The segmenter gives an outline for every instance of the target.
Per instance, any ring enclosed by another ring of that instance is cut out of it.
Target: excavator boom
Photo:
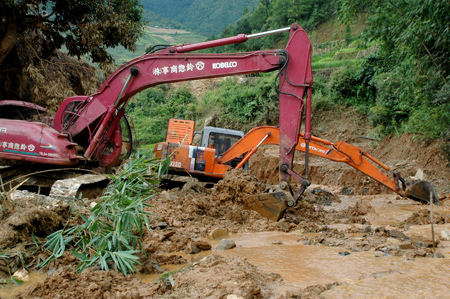
[[[160,143],[155,148],[155,157],[163,157],[172,154],[171,169],[179,172],[186,172],[204,177],[223,178],[224,173],[233,166],[229,163],[238,157],[243,157],[239,164],[234,168],[240,168],[257,150],[260,145],[279,145],[280,139],[280,129],[272,126],[263,126],[254,128],[221,155],[215,157],[215,149],[202,148],[192,145],[181,145],[174,143]],[[294,149],[305,153],[309,146],[309,154],[327,159],[331,161],[345,163],[377,181],[403,197],[407,197],[417,201],[429,203],[431,192],[434,203],[438,203],[437,192],[431,183],[423,181],[409,186],[398,173],[391,171],[389,167],[357,147],[341,141],[334,143],[330,141],[312,136],[309,145],[301,132],[298,137],[298,143]],[[289,204],[281,191],[272,193],[256,195],[248,199],[247,206],[263,216],[276,221],[278,221]],[[300,197],[306,186],[294,197],[295,201]],[[189,154],[198,152],[203,151],[201,156]],[[200,162],[203,167],[196,167]],[[385,172],[392,175],[392,180]]]

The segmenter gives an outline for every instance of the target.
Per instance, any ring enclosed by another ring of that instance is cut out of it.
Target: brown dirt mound
[[[309,227],[313,224],[313,229],[317,226],[336,223],[356,224],[370,224],[363,216],[374,210],[370,204],[363,201],[357,201],[354,206],[351,206],[344,210],[338,212],[334,210],[330,210],[326,211],[322,206],[316,206],[306,202],[302,202],[291,208],[288,208],[283,218],[286,222],[298,224],[301,228],[305,229],[305,225]]]
[[[155,298],[226,298],[229,296],[234,295],[239,298],[271,298],[274,294],[270,287],[272,285],[279,285],[282,281],[280,276],[277,274],[264,273],[257,268],[246,261],[238,258],[224,258],[211,255],[204,258],[199,262],[188,269],[175,275],[174,279],[175,283],[172,288],[161,297],[156,296]]]
[[[352,194],[359,195],[370,195],[391,192],[388,188],[380,184],[363,173],[351,167],[344,163],[340,163],[329,161],[325,159],[311,156],[309,163],[309,181],[313,184],[336,186],[345,187],[351,190]],[[260,180],[267,184],[278,184],[279,180],[279,170],[278,146],[269,146],[263,147],[250,158],[250,171]],[[304,161],[304,155],[301,153],[296,153],[293,170],[303,177],[305,176]],[[295,185],[295,180],[291,182]]]
[[[357,223],[362,224],[366,224],[370,225],[370,223],[364,218],[362,216],[374,211],[373,207],[368,203],[364,201],[358,201],[354,206],[342,211],[338,214],[337,218],[346,219],[343,223],[353,224]]]
[[[422,225],[431,224],[430,211],[426,209],[424,209],[414,213],[404,221],[405,224],[414,225]],[[433,212],[433,223],[436,224],[441,224],[450,223],[450,215],[442,215],[436,212]]]
[[[2,211],[0,215],[0,249],[4,249],[6,253],[11,252],[16,252],[18,247],[23,243],[33,243],[32,235],[38,238],[44,238],[60,227],[68,217],[70,204],[61,202],[57,203],[48,201],[45,196],[41,196],[36,194],[25,191],[5,192],[5,200],[2,204]]]
[[[217,183],[213,192],[211,195],[215,197],[219,203],[225,203],[230,202],[243,205],[245,206],[247,202],[248,197],[256,194],[263,193],[268,191],[268,187],[259,180],[251,172],[245,171],[242,169],[231,169],[224,174],[224,179]]]
[[[446,167],[447,163],[444,156],[440,150],[440,144],[437,140],[427,144],[421,141],[420,137],[410,134],[403,134],[399,137],[389,136],[382,141],[373,153],[374,156],[401,173],[403,177],[414,176],[418,169],[423,169],[425,176],[425,180],[431,181],[437,188],[438,193],[442,194],[449,191],[450,181],[450,168]]]
[[[63,223],[63,219],[56,212],[42,208],[33,208],[25,211],[17,211],[10,216],[0,227],[0,249],[3,249],[17,245],[17,243],[27,242],[31,241],[31,235],[35,235],[41,237],[45,237],[57,229]]]
[[[151,295],[151,286],[141,283],[137,278],[130,276],[125,277],[121,274],[114,271],[100,271],[92,269],[87,269],[78,275],[71,266],[65,266],[55,271],[44,282],[33,285],[26,290],[15,296],[15,298],[55,298],[56,293],[58,298],[139,298]]]
[[[257,231],[274,230],[278,228],[278,224],[262,217],[254,211],[244,209],[245,198],[250,195],[260,193],[266,186],[254,178],[250,173],[238,170],[233,170],[226,174],[225,179],[220,182],[212,189],[205,188],[205,184],[193,179],[188,181],[181,190],[177,188],[163,192],[154,197],[150,203],[152,206],[149,210],[154,216],[152,225],[156,228],[146,234],[143,241],[146,251],[153,253],[184,251],[189,243],[208,236],[212,230],[219,227],[227,230],[231,233]],[[159,228],[157,223],[166,223],[165,227]]]

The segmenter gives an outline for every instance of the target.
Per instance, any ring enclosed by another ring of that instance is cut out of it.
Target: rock
[[[421,249],[419,250],[415,250],[414,252],[414,256],[423,257],[425,257],[427,253],[425,250],[421,250]]]
[[[15,272],[14,272],[13,276],[20,280],[24,281],[28,281],[29,280],[28,271],[24,269],[20,270],[19,270]]]
[[[319,188],[317,188],[312,191],[312,192],[315,196],[315,198],[313,204],[329,206],[334,202],[341,202],[339,198],[337,196],[330,192]]]
[[[423,171],[422,169],[418,169],[415,175],[408,178],[408,181],[413,182],[421,181],[425,180],[425,176]]]
[[[339,252],[340,257],[341,256],[345,256],[350,255],[350,252],[346,251],[343,251]]]
[[[446,230],[441,230],[440,233],[440,239],[444,241],[450,241],[450,231]]]
[[[177,232],[173,231],[168,231],[170,232],[167,232],[161,235],[160,234],[156,234],[158,235],[158,240],[161,242],[169,238],[175,234]]]
[[[284,221],[280,220],[278,223],[278,227],[283,231],[285,232],[289,232],[290,229],[288,223],[287,223]]]
[[[429,246],[423,242],[419,240],[416,241],[415,240],[413,244],[417,247],[420,248],[425,248]]]
[[[277,241],[273,241],[272,244],[275,245],[282,245],[283,244],[282,241],[276,240]]]
[[[162,191],[161,194],[162,197],[163,195],[165,199],[173,201],[172,200],[178,199],[178,196],[170,193],[171,192],[166,191]]]
[[[395,238],[390,237],[386,239],[386,241],[388,244],[397,245],[401,243],[401,241],[400,240]]]
[[[374,254],[375,257],[380,257],[384,256],[384,252],[380,251],[375,251]]]
[[[412,242],[408,240],[408,241],[403,242],[398,245],[399,247],[399,249],[415,249],[415,247],[412,243]]]
[[[193,242],[189,242],[187,245],[186,250],[185,248],[185,253],[188,254],[196,254],[202,251],[201,250],[201,249],[196,246]]]
[[[210,235],[209,235],[212,240],[216,240],[223,239],[227,237],[228,237],[228,230],[226,229],[220,228],[216,228],[211,231]]]
[[[382,233],[386,232],[385,226],[379,226],[381,227],[377,227],[375,230],[376,233]]]
[[[341,193],[344,195],[353,195],[354,193],[353,189],[349,187],[345,186],[342,189]]]
[[[405,240],[409,239],[404,233],[397,230],[390,230],[389,232],[389,236],[395,238],[403,240]]]
[[[168,223],[164,222],[158,222],[154,228],[158,228],[163,229],[167,227],[168,225]]]
[[[237,246],[233,240],[226,239],[222,239],[218,245],[217,244],[216,250],[228,250],[233,248]]]
[[[182,222],[177,220],[173,220],[172,225],[174,227],[181,227],[183,226]]]
[[[203,258],[199,261],[199,264],[201,267],[210,268],[220,263],[216,255],[210,255]]]
[[[435,258],[444,258],[444,255],[441,253],[435,253]]]
[[[198,241],[193,242],[194,245],[202,251],[210,250],[212,247],[209,243],[205,241],[200,240]]]

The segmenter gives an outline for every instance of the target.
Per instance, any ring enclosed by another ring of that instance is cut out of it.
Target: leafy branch
[[[170,162],[170,158],[160,161],[142,156],[124,164],[120,173],[111,176],[111,182],[108,186],[100,202],[93,207],[89,217],[85,216],[78,212],[84,221],[84,224],[66,227],[49,235],[43,247],[52,252],[50,257],[37,266],[41,268],[46,266],[50,261],[62,257],[69,247],[80,262],[76,270],[81,271],[87,267],[100,266],[103,271],[112,268],[126,275],[137,271],[136,267],[139,263],[137,255],[138,249],[143,247],[140,241],[145,228],[149,229],[149,219],[152,215],[143,209],[150,206],[145,202],[156,193],[159,178],[166,173]]]

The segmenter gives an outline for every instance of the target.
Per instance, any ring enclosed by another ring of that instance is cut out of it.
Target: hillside
[[[163,1],[157,0],[141,0],[143,7],[147,10],[153,11],[155,13],[170,19],[174,19],[184,11],[189,8],[190,4],[191,6],[195,0],[167,0]]]
[[[185,30],[179,29],[172,29],[156,27],[146,26],[144,29],[144,35],[137,41],[136,46],[136,52],[131,52],[126,49],[122,47],[117,47],[108,51],[112,56],[117,64],[120,65],[127,61],[131,60],[137,56],[145,53],[146,49],[152,46],[160,44],[173,44],[194,43],[204,41],[205,37]]]
[[[201,35],[208,36],[214,34],[218,34],[227,26],[234,23],[239,19],[247,7],[250,10],[256,6],[259,0],[230,0],[226,1],[206,0],[168,0],[163,2],[155,0],[143,0],[142,3],[145,9],[153,12],[171,20],[181,23],[187,30],[196,32]]]

